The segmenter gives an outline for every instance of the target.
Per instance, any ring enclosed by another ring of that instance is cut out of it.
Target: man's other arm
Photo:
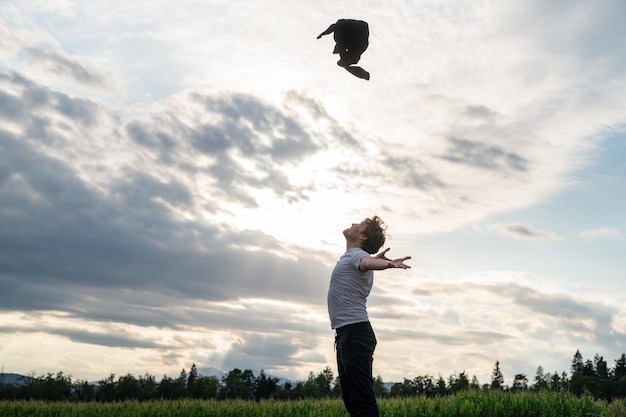
[[[400,258],[395,259],[391,259],[387,258],[385,254],[389,251],[389,247],[382,252],[375,256],[365,256],[361,258],[359,265],[359,269],[364,272],[370,270],[383,270],[391,268],[397,268],[406,269],[411,267],[403,262],[407,260],[411,259],[411,256],[407,256]]]

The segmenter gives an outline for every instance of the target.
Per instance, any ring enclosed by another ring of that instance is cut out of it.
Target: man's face
[[[347,241],[358,241],[360,238],[365,236],[364,233],[366,226],[365,221],[360,223],[353,223],[350,228],[344,229],[343,233]]]

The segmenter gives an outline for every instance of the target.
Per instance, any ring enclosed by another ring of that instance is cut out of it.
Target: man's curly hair
[[[367,252],[374,255],[384,245],[386,238],[386,230],[387,226],[379,216],[373,216],[375,217],[365,219],[366,229],[365,227],[364,234],[367,239],[362,244],[362,248]]]

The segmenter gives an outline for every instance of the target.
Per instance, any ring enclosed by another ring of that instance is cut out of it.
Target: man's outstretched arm
[[[406,269],[411,267],[403,263],[411,258],[411,256],[406,256],[402,258],[395,259],[391,259],[387,258],[385,254],[390,250],[386,249],[374,257],[370,256],[365,256],[360,260],[359,269],[364,272],[370,270],[383,270],[391,268],[397,268]]]
[[[317,36],[317,39],[320,39],[322,36],[327,35],[333,32],[334,32],[335,26],[335,24],[333,23],[323,32]]]

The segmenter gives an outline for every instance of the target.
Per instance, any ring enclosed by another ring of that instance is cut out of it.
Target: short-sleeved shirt
[[[337,329],[346,325],[369,321],[366,309],[366,300],[371,290],[373,283],[373,271],[362,272],[359,268],[361,258],[369,255],[366,251],[360,248],[350,248],[345,254],[341,256],[332,272],[327,299],[328,309],[332,329]]]
[[[349,50],[352,53],[360,55],[366,50],[369,44],[369,27],[367,23],[361,20],[347,19],[339,19],[335,24],[333,37],[336,43],[342,47]]]

